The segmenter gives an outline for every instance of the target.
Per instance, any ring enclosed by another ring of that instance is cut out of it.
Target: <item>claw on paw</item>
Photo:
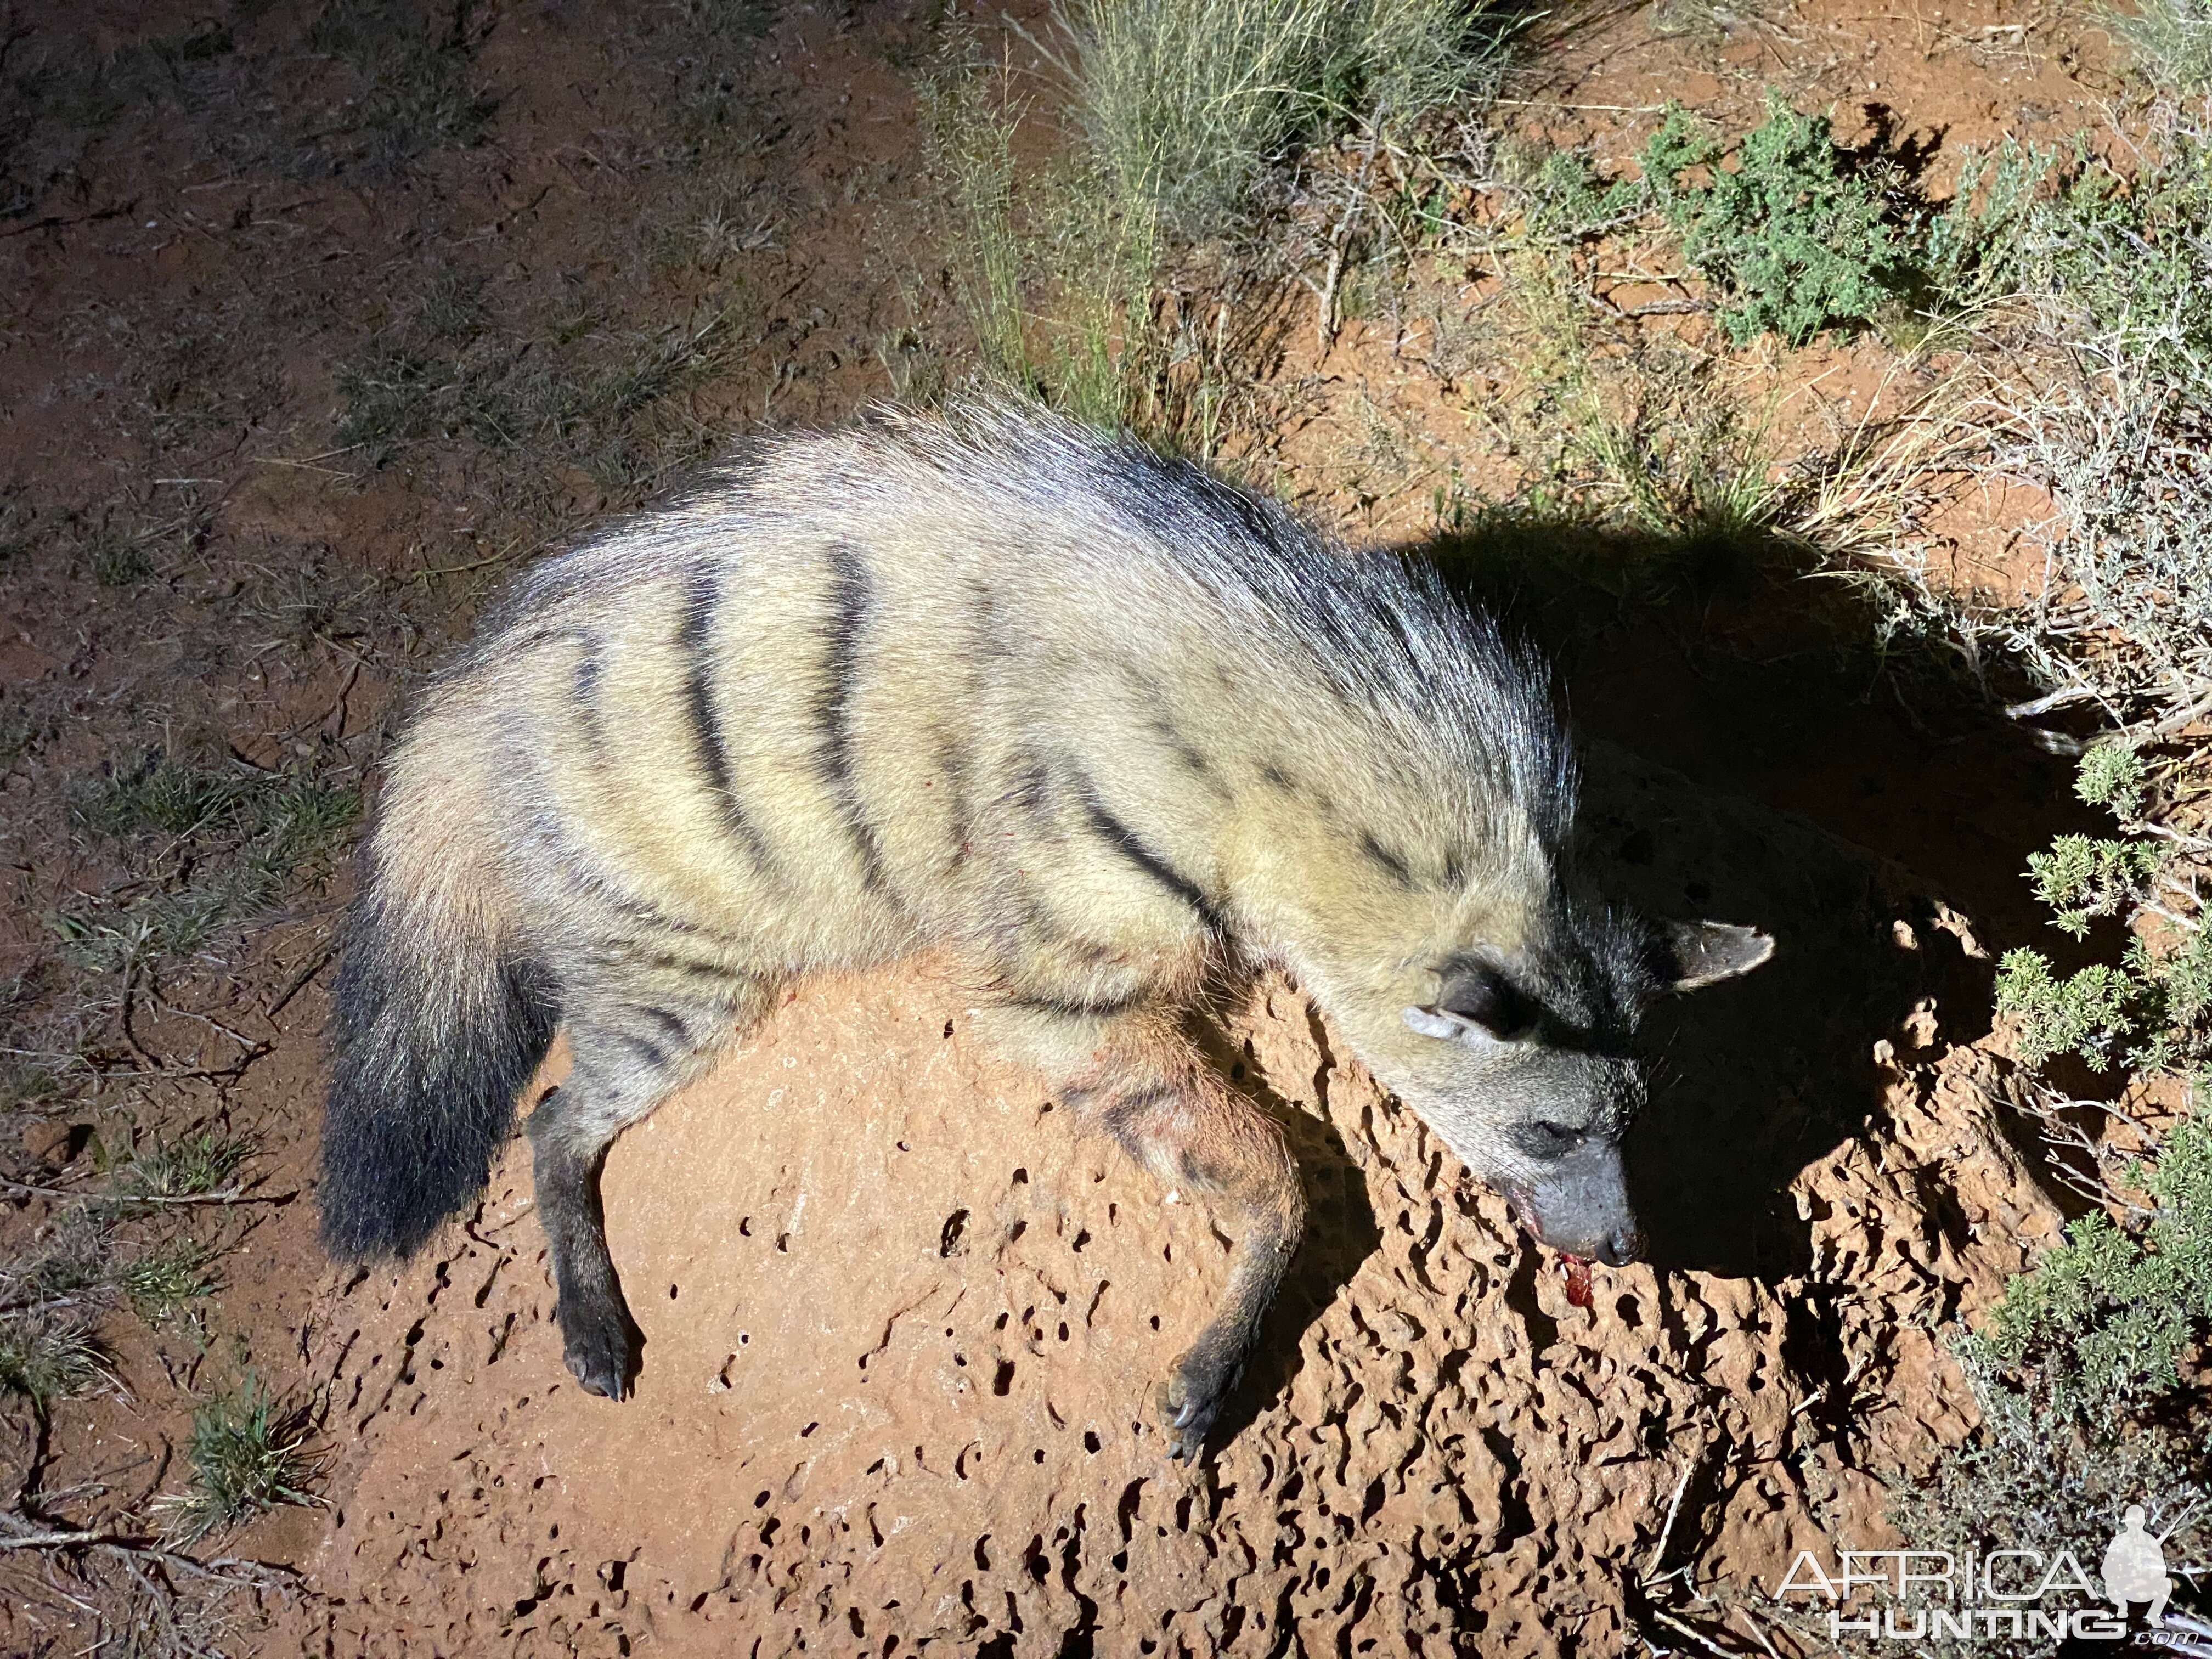
[[[617,1401],[624,1399],[631,1352],[623,1316],[615,1310],[594,1310],[589,1314],[580,1313],[573,1322],[574,1328],[564,1346],[563,1358],[568,1368],[586,1391]]]
[[[1202,1458],[1206,1439],[1242,1372],[1242,1362],[1226,1364],[1188,1354],[1158,1386],[1156,1397],[1158,1411],[1166,1431],[1168,1454],[1172,1460],[1195,1463]]]

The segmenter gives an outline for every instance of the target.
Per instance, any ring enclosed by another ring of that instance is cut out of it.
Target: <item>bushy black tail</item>
[[[481,921],[423,913],[429,907],[384,894],[364,853],[363,890],[351,920],[337,979],[330,1044],[332,1073],[322,1140],[321,1237],[331,1255],[344,1261],[412,1254],[446,1218],[472,1202],[487,1183],[491,1158],[513,1128],[517,1096],[544,1055],[558,1019],[554,986],[543,969],[503,952]]]

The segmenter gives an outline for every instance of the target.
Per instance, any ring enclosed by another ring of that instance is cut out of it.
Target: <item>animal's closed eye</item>
[[[1584,1132],[1547,1121],[1537,1121],[1521,1127],[1516,1134],[1523,1151],[1530,1156],[1540,1158],[1550,1158],[1560,1157],[1583,1145],[1587,1138]]]
[[[1540,1012],[1540,1006],[1498,973],[1484,967],[1453,974],[1446,981],[1437,1004],[1440,1009],[1479,1026],[1494,1036],[1507,1040],[1522,1035],[1534,1028]]]

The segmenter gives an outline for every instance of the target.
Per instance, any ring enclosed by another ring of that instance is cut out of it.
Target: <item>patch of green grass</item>
[[[1024,288],[1029,254],[1015,218],[1014,120],[994,98],[972,61],[951,63],[921,83],[929,158],[944,194],[944,235],[957,300],[974,332],[976,354],[985,374],[1010,385],[1027,386],[1032,380]]]
[[[678,191],[672,202],[648,215],[641,230],[649,267],[660,271],[689,270],[713,278],[734,262],[775,245],[779,221],[768,192],[757,185],[733,187],[718,179],[700,191]]]
[[[89,974],[122,976],[143,968],[189,957],[267,909],[278,897],[277,885],[266,870],[225,866],[198,873],[175,888],[130,894],[118,900],[95,898],[46,914],[42,920],[58,942],[58,955],[68,965]]]
[[[197,1304],[212,1297],[219,1286],[213,1267],[222,1253],[219,1248],[185,1237],[166,1241],[116,1268],[112,1283],[130,1301],[137,1316],[149,1324],[163,1324],[192,1311]]]
[[[1155,216],[1181,238],[1201,241],[1248,224],[1261,190],[1299,146],[1360,126],[1399,129],[1444,106],[1464,100],[1496,70],[1497,34],[1486,27],[1482,7],[1454,0],[1194,0],[1175,6],[1148,0],[1066,0],[1056,15],[1076,115],[1103,171],[1125,204]]]
[[[88,836],[132,857],[140,878],[115,899],[89,899],[44,918],[70,964],[89,971],[116,972],[191,953],[278,902],[305,872],[319,866],[342,841],[359,814],[359,794],[303,770],[264,771],[241,764],[154,750],[116,757],[71,790],[70,818]]]
[[[346,0],[325,7],[306,36],[307,51],[338,59],[350,70],[356,93],[335,134],[321,141],[337,164],[378,174],[395,173],[434,151],[474,146],[487,136],[496,105],[477,79],[474,60],[477,41],[469,32],[469,7],[432,7],[410,0]]]
[[[104,587],[134,586],[160,575],[164,567],[188,554],[204,541],[212,524],[212,511],[196,502],[188,502],[181,510],[156,514],[143,507],[129,504],[112,505],[94,513],[71,514],[57,529],[58,538],[68,551],[73,571]]]
[[[250,1138],[210,1127],[167,1139],[156,1136],[141,1140],[134,1134],[123,1148],[106,1158],[114,1199],[125,1204],[144,1199],[198,1196],[226,1191],[236,1184],[240,1170],[255,1155],[256,1146]]]
[[[1575,290],[1575,276],[1558,249],[1530,249],[1510,257],[1513,349],[1526,368],[1531,392],[1506,414],[1531,481],[1516,506],[1543,519],[1632,529],[1650,538],[1655,552],[1692,564],[1758,538],[1786,536],[1793,496],[1772,465],[1765,410],[1747,409],[1726,385],[1719,360],[1660,340],[1629,356],[1599,350],[1589,337],[1587,310]],[[1464,501],[1439,506],[1466,517]],[[1665,583],[1669,574],[1653,569],[1643,575]]]
[[[434,283],[428,297],[397,322],[377,331],[338,364],[336,379],[343,403],[334,436],[365,471],[385,465],[409,445],[430,439],[468,438],[488,450],[529,453],[540,469],[566,465],[581,468],[614,501],[630,503],[702,446],[673,405],[684,392],[732,365],[745,345],[742,306],[727,295],[702,303],[686,318],[653,328],[601,329],[586,311],[577,328],[537,330],[526,319],[496,319],[462,282]]]
[[[1121,203],[1092,158],[1079,153],[1023,173],[1014,164],[1017,114],[981,66],[970,41],[957,39],[922,83],[929,152],[939,187],[938,227],[957,301],[973,333],[980,380],[993,391],[1031,398],[1101,428],[1134,430],[1159,446],[1211,455],[1218,440],[1226,384],[1223,311],[1202,320],[1158,292],[1164,247],[1154,216]],[[948,389],[939,355],[910,331],[884,357],[896,379],[927,373],[939,391]]]
[[[73,822],[94,837],[119,845],[151,835],[192,843],[198,852],[228,845],[254,851],[271,864],[289,865],[326,851],[353,823],[359,808],[355,792],[334,787],[307,772],[261,770],[231,760],[218,761],[156,749],[112,758],[80,785],[70,806]]]
[[[186,1490],[156,1501],[167,1529],[180,1543],[191,1543],[282,1505],[311,1504],[319,1501],[311,1489],[317,1465],[308,1446],[310,1426],[304,1408],[282,1407],[266,1386],[250,1372],[239,1388],[199,1408],[185,1449],[191,1473]]]
[[[108,1237],[104,1227],[82,1209],[65,1212],[52,1237],[27,1261],[0,1263],[0,1305],[21,1308],[107,1288],[109,1283]]]
[[[374,573],[346,564],[326,549],[317,548],[285,564],[257,568],[234,600],[235,612],[264,638],[303,650],[314,642],[364,641],[372,652],[381,642],[410,644],[417,635],[414,622],[395,592]]]
[[[84,1394],[114,1381],[112,1369],[82,1317],[64,1310],[0,1314],[0,1394],[20,1396],[41,1412],[54,1401]]]

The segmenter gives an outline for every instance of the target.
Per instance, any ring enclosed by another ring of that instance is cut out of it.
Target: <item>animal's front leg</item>
[[[1172,1189],[1203,1197],[1233,1243],[1230,1279],[1218,1308],[1158,1389],[1158,1401],[1172,1456],[1194,1460],[1243,1368],[1303,1230],[1304,1200],[1298,1170],[1277,1125],[1199,1058],[1182,1033],[1182,1010],[1171,1000],[1084,981],[1041,989],[1032,981],[985,1011],[988,1028],[1002,1050],[1068,1081],[1066,1099],[1109,1130],[1133,1158]]]
[[[1253,1104],[1207,1073],[1195,1067],[1180,1077],[1132,1077],[1101,1092],[1103,1121],[1129,1153],[1164,1183],[1204,1195],[1234,1240],[1229,1282],[1214,1315],[1158,1389],[1158,1402],[1172,1457],[1196,1460],[1227,1397],[1243,1374],[1250,1350],[1302,1232],[1304,1207],[1297,1170],[1278,1127]]]

